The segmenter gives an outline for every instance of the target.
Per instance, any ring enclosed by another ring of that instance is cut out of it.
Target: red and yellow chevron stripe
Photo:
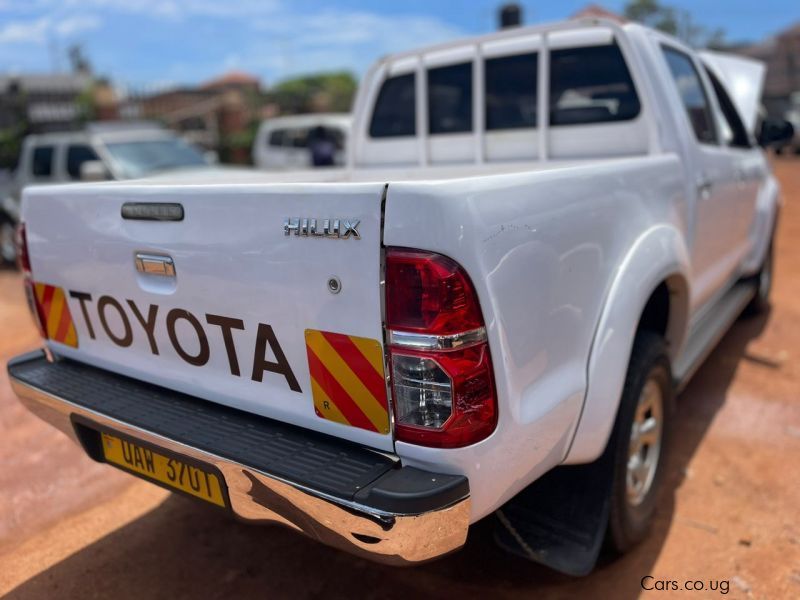
[[[64,292],[61,287],[35,282],[34,287],[37,302],[40,308],[40,313],[44,321],[43,326],[47,334],[48,339],[55,341],[77,348],[78,344],[77,334],[71,316]]]
[[[389,418],[383,362],[383,352],[380,342],[372,339],[316,330],[306,329],[305,336],[314,405],[318,416],[336,422],[385,434],[389,433]]]

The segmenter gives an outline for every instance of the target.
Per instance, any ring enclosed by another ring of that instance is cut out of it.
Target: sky
[[[230,70],[246,70],[268,84],[294,75],[346,68],[360,76],[377,57],[393,52],[495,30],[498,0],[447,1],[441,0],[368,1],[355,0],[0,0],[0,73],[46,72],[68,69],[66,50],[72,44],[81,44],[96,73],[109,77],[118,85],[143,90],[198,83]],[[666,4],[689,9],[698,23],[711,29],[724,28],[729,41],[760,40],[800,21],[800,0],[665,0]],[[588,1],[522,1],[525,24],[564,19],[586,5]],[[621,11],[626,0],[597,1],[610,10]]]

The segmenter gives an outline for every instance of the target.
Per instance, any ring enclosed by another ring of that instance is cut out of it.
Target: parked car
[[[455,551],[464,544],[470,525],[497,512],[497,541],[508,550],[573,575],[591,571],[604,539],[614,552],[626,552],[646,536],[656,510],[672,428],[674,397],[741,312],[761,312],[768,307],[780,190],[754,134],[763,65],[723,54],[695,52],[676,39],[640,25],[587,20],[509,30],[387,57],[367,72],[355,104],[349,169],[192,180],[166,176],[149,181],[30,188],[24,191],[22,253],[26,288],[47,349],[16,357],[8,366],[10,382],[25,405],[81,444],[92,458],[219,507],[253,523],[280,522],[337,548],[391,564],[415,564]]]
[[[776,152],[780,154],[784,152],[798,154],[800,154],[800,99],[799,97],[797,107],[787,110],[784,116],[786,121],[791,124],[793,131],[793,135],[784,142],[776,146]]]
[[[90,181],[138,178],[167,170],[207,168],[213,161],[211,157],[169,131],[155,124],[145,122],[133,123],[93,123],[84,130],[30,135],[24,139],[18,166],[9,185],[3,190],[0,207],[0,262],[14,262],[14,228],[19,218],[21,190],[29,185],[49,184],[77,181]]]
[[[257,168],[274,170],[301,169],[317,166],[342,166],[346,160],[346,142],[350,124],[349,114],[329,113],[310,114],[278,117],[269,119],[262,122],[255,139],[252,152],[254,162]],[[325,150],[330,156],[330,161],[322,165],[314,160],[315,144],[321,146],[329,146],[331,150]]]

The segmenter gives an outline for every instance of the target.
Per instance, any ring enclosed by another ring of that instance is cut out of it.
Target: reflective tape
[[[390,433],[389,418],[384,369],[383,349],[380,343],[376,340],[316,330],[306,329],[305,336],[315,411],[322,418],[384,434]]]
[[[64,292],[60,287],[37,282],[34,285],[36,300],[40,308],[40,313],[44,320],[43,326],[49,339],[73,347],[78,348],[78,338]]]

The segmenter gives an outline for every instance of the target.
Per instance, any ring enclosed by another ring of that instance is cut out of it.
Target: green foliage
[[[93,85],[89,85],[78,95],[75,101],[78,113],[78,121],[83,124],[92,121],[96,118],[96,108],[94,90]]]
[[[294,114],[312,112],[346,112],[350,110],[357,83],[352,74],[348,72],[331,72],[311,75],[284,80],[273,87],[268,94],[271,100],[278,105],[282,114]]]
[[[662,4],[657,0],[630,0],[624,9],[624,16],[629,19],[646,25],[677,37],[693,47],[719,47],[724,44],[725,32],[719,28],[711,30],[695,23],[689,11]]]
[[[19,155],[20,155],[23,139],[27,131],[27,123],[21,122],[14,126],[4,129],[0,129],[0,168],[12,169],[16,168]]]

